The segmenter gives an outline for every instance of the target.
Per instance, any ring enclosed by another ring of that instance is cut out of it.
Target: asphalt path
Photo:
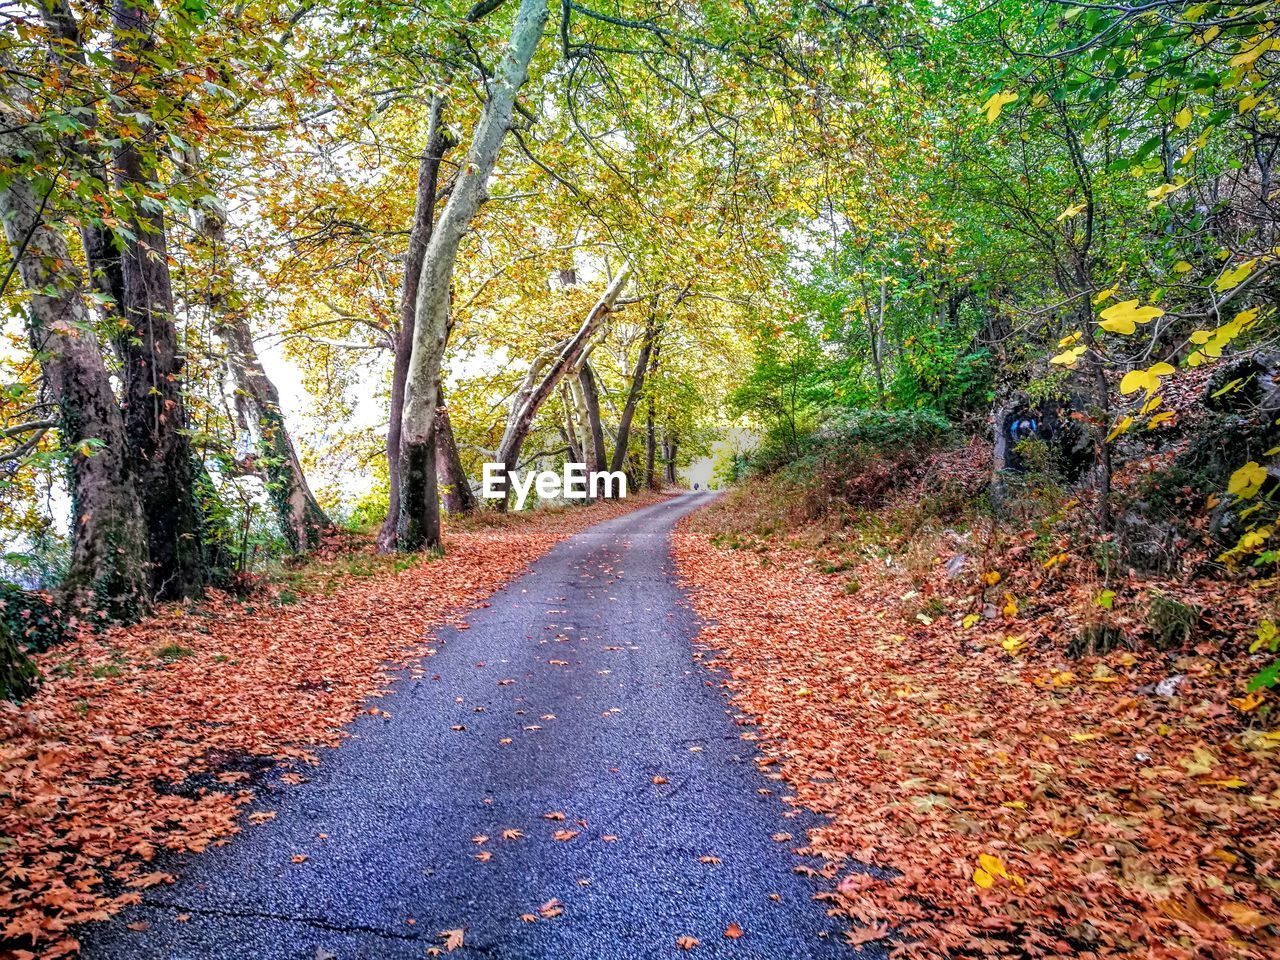
[[[142,905],[80,934],[88,959],[393,960],[422,957],[447,945],[442,932],[462,930],[462,943],[450,956],[603,960],[685,956],[795,960],[857,956],[815,895],[820,885],[795,868],[821,864],[793,853],[811,822],[782,803],[786,785],[762,775],[716,675],[694,660],[697,621],[678,585],[668,542],[672,525],[707,497],[690,493],[600,524],[564,541],[467,618],[467,629],[442,629],[421,677],[404,670],[377,705],[391,716],[362,714],[343,747],[326,753],[306,784],[266,790],[254,809],[276,811],[274,820],[247,828],[225,846],[169,864],[179,882],[147,891]]]

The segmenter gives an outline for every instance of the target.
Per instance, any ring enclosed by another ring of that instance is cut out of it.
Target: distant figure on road
[[[699,483],[695,482],[694,486],[693,488],[695,492],[699,490]]]

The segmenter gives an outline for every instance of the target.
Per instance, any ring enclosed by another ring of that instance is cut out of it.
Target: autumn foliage
[[[749,528],[767,492],[757,483],[685,522],[676,537],[677,560],[706,626],[700,638],[742,710],[757,718],[760,768],[788,781],[791,802],[831,818],[808,836],[808,846],[826,859],[826,902],[852,922],[851,943],[886,940],[898,955],[915,957],[1014,956],[1274,957],[1280,949],[1275,816],[1280,790],[1280,732],[1269,728],[1270,708],[1263,694],[1248,694],[1247,626],[1257,618],[1254,593],[1240,582],[1205,580],[1195,586],[1121,574],[1101,596],[1088,557],[1061,551],[1044,560],[1033,532],[926,524],[894,537],[888,518],[918,503],[941,474],[982,484],[981,450],[937,456],[916,482],[861,519],[878,531],[877,546],[853,563],[833,564],[831,545],[849,532],[790,525],[780,537],[752,537]],[[1194,608],[1194,633],[1160,637],[1148,604],[1156,596]],[[1093,622],[1106,622],[1122,640],[1105,654],[1079,649]]]
[[[172,880],[163,865],[165,852],[200,852],[241,830],[240,814],[264,776],[284,784],[302,783],[323,748],[341,745],[344,726],[380,696],[399,664],[429,655],[431,628],[464,613],[566,535],[646,501],[644,496],[625,502],[603,501],[586,508],[480,520],[447,535],[448,553],[396,572],[393,562],[370,559],[375,575],[325,577],[326,589],[311,595],[258,595],[243,601],[220,595],[191,610],[175,607],[137,626],[81,635],[38,658],[45,680],[38,694],[21,705],[0,703],[0,912],[4,918],[0,954],[51,957],[77,953],[74,925],[105,917],[140,898],[140,891]]]

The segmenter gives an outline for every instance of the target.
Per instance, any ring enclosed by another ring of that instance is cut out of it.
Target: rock
[[[963,572],[964,567],[967,561],[967,557],[963,554],[957,554],[948,561],[946,568],[947,576],[951,579],[957,579]]]
[[[1186,676],[1181,674],[1175,674],[1160,681],[1155,687],[1155,692],[1158,696],[1167,697],[1171,697],[1176,696],[1179,690],[1186,680]]]

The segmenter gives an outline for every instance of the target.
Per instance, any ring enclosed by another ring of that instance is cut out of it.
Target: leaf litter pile
[[[883,551],[856,561],[821,564],[803,543],[803,523],[773,524],[793,535],[788,542],[749,533],[752,498],[770,495],[756,486],[690,516],[676,529],[675,554],[704,626],[701,657],[723,669],[734,701],[755,722],[761,768],[789,782],[791,802],[829,818],[808,836],[809,850],[826,858],[829,907],[854,923],[847,938],[856,945],[880,940],[900,957],[1137,956],[1156,958],[1274,958],[1280,955],[1280,733],[1270,697],[1245,692],[1252,672],[1245,627],[1258,622],[1257,601],[1241,583],[1197,582],[1202,641],[1122,644],[1100,654],[1069,657],[1066,651],[1099,602],[1115,611],[1106,622],[1126,636],[1143,631],[1142,598],[1171,596],[1186,585],[1120,576],[1101,592],[1070,554],[1042,558],[1030,533],[1010,536],[993,552],[951,529],[926,537],[928,550],[906,536],[904,557],[886,560]]]
[[[274,770],[281,784],[303,783],[308,766],[320,762],[315,748],[337,746],[344,738],[343,727],[386,690],[393,664],[430,655],[429,632],[443,622],[453,622],[563,538],[593,523],[649,502],[653,494],[562,511],[510,516],[448,532],[446,555],[399,571],[387,563],[375,575],[330,577],[324,593],[254,597],[243,602],[217,595],[191,611],[174,608],[133,627],[80,635],[37,658],[46,681],[36,695],[22,704],[0,704],[0,957],[60,957],[78,952],[73,926],[106,917],[173,878],[152,863],[161,851],[196,852],[228,841],[260,781]]]

